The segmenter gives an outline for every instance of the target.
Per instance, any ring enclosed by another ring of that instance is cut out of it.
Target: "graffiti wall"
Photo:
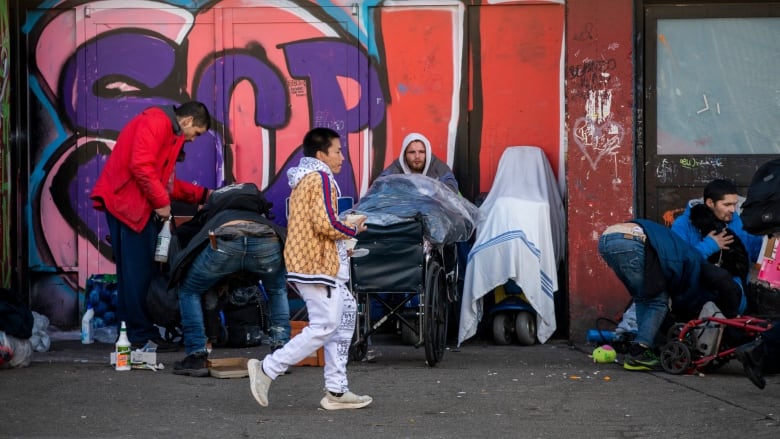
[[[573,1],[568,3],[567,62],[566,69],[568,105],[566,124],[569,141],[567,183],[569,198],[568,222],[579,226],[569,228],[569,279],[570,333],[583,333],[595,324],[596,317],[619,318],[630,300],[625,288],[598,255],[597,245],[600,235],[609,225],[630,219],[636,215],[634,201],[635,179],[633,123],[633,51],[627,36],[631,34],[633,11],[631,2],[591,1]]]
[[[344,195],[359,198],[385,166],[398,157],[401,139],[410,132],[422,132],[431,140],[434,154],[451,165],[469,199],[489,190],[502,150],[511,145],[537,145],[545,150],[552,165],[562,175],[562,95],[564,12],[563,1],[332,1],[238,0],[200,1],[194,0],[61,2],[49,0],[19,12],[28,65],[30,154],[29,201],[24,215],[30,238],[28,254],[33,306],[59,325],[76,324],[80,295],[90,274],[114,272],[104,216],[92,209],[88,194],[122,126],[146,106],[176,104],[193,98],[206,104],[215,120],[211,131],[185,147],[186,159],[177,166],[178,177],[212,187],[228,182],[256,182],[273,203],[277,221],[284,223],[285,198],[289,195],[285,171],[299,160],[302,135],[313,126],[328,126],[341,134],[346,163],[337,179]],[[581,129],[595,128],[598,124],[585,120]],[[611,148],[606,138],[598,147]],[[591,100],[609,98],[604,92]]]

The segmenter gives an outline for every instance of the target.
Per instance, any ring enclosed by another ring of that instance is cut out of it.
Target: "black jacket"
[[[213,192],[205,206],[189,221],[179,226],[173,234],[169,256],[170,264],[169,287],[173,287],[183,279],[193,260],[209,243],[209,232],[228,222],[237,220],[252,221],[270,226],[282,242],[283,248],[286,238],[286,229],[276,224],[267,217],[271,204],[267,202],[253,183],[245,183],[223,187]]]

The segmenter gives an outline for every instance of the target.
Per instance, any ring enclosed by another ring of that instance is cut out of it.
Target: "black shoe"
[[[209,375],[208,362],[208,354],[205,352],[197,352],[187,356],[181,361],[174,362],[173,369],[173,373],[179,375],[186,375],[194,377],[204,377]]]
[[[766,383],[762,372],[764,347],[761,338],[755,341],[738,347],[735,351],[736,358],[742,363],[744,374],[749,378],[752,383],[760,389],[764,389]]]
[[[629,349],[629,353],[624,358],[623,369],[634,371],[647,371],[660,370],[660,361],[651,348],[634,342]]]

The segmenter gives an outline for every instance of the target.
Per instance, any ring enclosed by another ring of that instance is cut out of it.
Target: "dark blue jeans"
[[[243,236],[230,240],[218,238],[216,251],[209,245],[196,257],[179,287],[179,300],[185,349],[187,354],[206,351],[206,338],[201,298],[206,291],[226,276],[241,271],[247,271],[258,275],[269,298],[270,335],[274,344],[283,344],[290,340],[289,306],[285,278],[286,271],[283,263],[282,248],[279,238],[275,236],[262,237]]]
[[[158,230],[156,221],[151,217],[141,232],[137,233],[122,223],[110,213],[106,212],[106,217],[111,237],[111,244],[116,267],[118,298],[116,313],[118,322],[126,321],[128,339],[133,343],[144,343],[148,340],[161,338],[159,330],[151,321],[146,310],[146,298],[152,278],[157,268],[154,261],[154,251]]]
[[[636,305],[637,331],[636,342],[652,347],[656,335],[668,311],[668,294],[663,292],[655,297],[646,297],[644,285],[645,281],[645,244],[638,237],[628,238],[623,233],[604,234],[600,239],[598,248],[601,256],[607,264],[615,273],[628,290]]]

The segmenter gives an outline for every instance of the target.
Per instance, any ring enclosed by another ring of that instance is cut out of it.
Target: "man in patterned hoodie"
[[[248,360],[251,393],[262,407],[268,406],[268,390],[272,381],[282,374],[292,365],[296,364],[323,346],[325,359],[324,373],[326,394],[319,403],[326,410],[355,409],[367,406],[373,401],[368,395],[357,395],[349,391],[346,370],[349,348],[356,324],[356,303],[346,284],[349,274],[348,256],[345,241],[366,230],[363,217],[354,224],[340,221],[337,216],[338,186],[333,176],[340,171],[344,160],[338,133],[328,128],[314,128],[305,135],[303,142],[303,157],[298,166],[288,169],[289,184],[292,189],[289,206],[288,236],[284,251],[289,281],[294,283],[305,302],[310,324],[280,349],[266,356],[262,362],[256,359]]]

